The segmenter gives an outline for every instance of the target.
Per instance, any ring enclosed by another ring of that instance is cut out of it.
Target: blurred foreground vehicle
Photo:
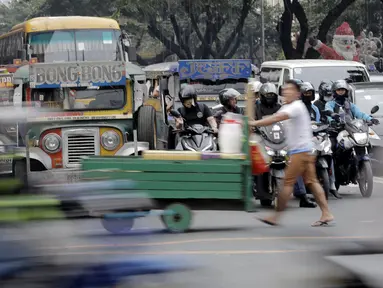
[[[26,190],[16,195],[14,193],[22,184],[19,179],[3,178],[0,181],[0,232],[2,236],[0,240],[0,287],[4,288],[17,287],[87,288],[106,287],[116,287],[121,281],[126,282],[132,276],[163,273],[174,271],[183,270],[185,262],[180,263],[162,259],[133,259],[129,256],[124,256],[113,253],[109,257],[101,256],[97,258],[88,256],[98,253],[83,253],[86,257],[76,257],[72,255],[66,259],[58,252],[44,250],[43,241],[55,236],[53,220],[63,220],[67,218],[82,216],[100,217],[105,228],[119,232],[130,223],[132,218],[141,217],[139,211],[145,211],[152,208],[152,202],[145,192],[136,193],[132,189],[136,183],[129,181],[111,181],[87,182],[70,185],[51,185],[39,188],[33,194]],[[22,122],[25,117],[30,116],[30,110],[19,108],[11,111],[0,113],[0,123],[10,121]],[[10,149],[0,155],[0,157],[17,157]],[[39,230],[37,234],[37,239],[30,238],[28,233],[35,228]],[[77,212],[73,207],[82,207]],[[131,287],[128,283],[120,287]],[[125,226],[120,226],[122,220]]]
[[[325,257],[328,262],[330,269],[338,275],[335,278],[327,279],[324,287],[351,288],[349,287],[360,288],[379,288],[383,287],[383,275],[382,271],[383,255],[383,246],[381,238],[379,241],[369,241],[352,243],[355,244],[352,248],[344,248],[333,251],[331,254]]]

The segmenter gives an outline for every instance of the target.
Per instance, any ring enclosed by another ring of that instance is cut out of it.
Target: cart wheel
[[[192,219],[192,213],[190,209],[186,205],[179,203],[174,203],[169,205],[164,209],[166,210],[170,210],[174,212],[176,214],[170,215],[163,215],[162,214],[161,219],[163,223],[168,230],[173,233],[181,233],[187,231],[190,227]]]
[[[134,219],[124,218],[102,218],[101,221],[102,224],[105,229],[110,232],[116,234],[124,232],[127,232],[131,230],[134,224]]]

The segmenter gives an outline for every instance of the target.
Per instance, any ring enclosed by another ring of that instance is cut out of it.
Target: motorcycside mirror
[[[379,111],[379,106],[378,105],[374,106],[371,110],[371,114],[374,114]]]

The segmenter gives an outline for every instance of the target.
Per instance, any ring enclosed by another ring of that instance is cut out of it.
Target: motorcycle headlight
[[[115,150],[120,144],[120,142],[121,140],[119,135],[114,131],[107,131],[103,133],[101,137],[101,144],[106,150],[111,151]]]
[[[361,145],[366,144],[368,140],[368,136],[367,133],[354,133],[353,136],[354,140],[355,138],[356,143]]]
[[[58,135],[54,133],[48,133],[42,140],[42,146],[46,152],[50,153],[54,153],[58,152],[61,148],[61,137]]]
[[[280,155],[282,156],[286,156],[287,155],[287,151],[283,149],[283,150],[280,151]]]
[[[270,156],[274,156],[275,154],[275,152],[270,148],[266,146],[265,148],[267,152],[268,155]]]

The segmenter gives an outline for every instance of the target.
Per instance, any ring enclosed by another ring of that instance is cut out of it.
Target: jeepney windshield
[[[111,29],[80,29],[76,30],[70,30],[54,31],[30,33],[28,39],[30,57],[36,57],[39,63],[68,62],[71,61],[119,61],[123,60],[123,56],[121,42],[121,33],[119,30]]]
[[[125,104],[125,93],[123,88],[118,87],[114,89],[110,87],[105,88],[97,87],[97,89],[81,88],[44,89],[34,89],[32,92],[32,100],[35,106],[40,107],[55,108],[62,109],[66,111],[81,110],[81,111],[100,110],[114,110],[123,108]]]
[[[8,106],[12,104],[13,102],[13,97],[14,89],[6,88],[0,88],[0,106]]]

